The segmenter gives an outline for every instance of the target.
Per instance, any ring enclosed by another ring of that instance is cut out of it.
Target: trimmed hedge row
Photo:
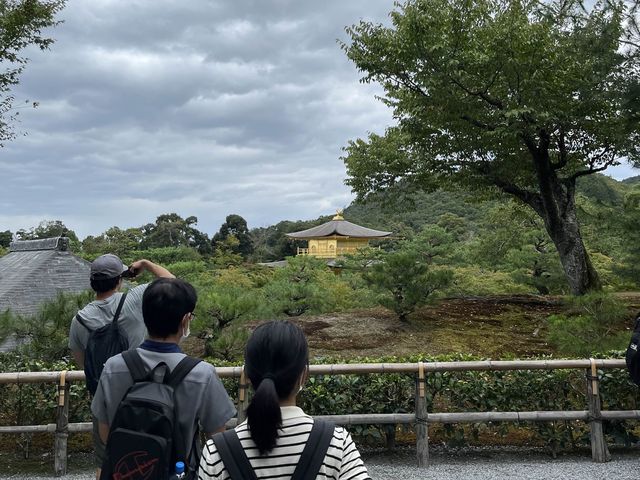
[[[429,412],[486,411],[586,410],[586,383],[584,371],[569,370],[531,371],[459,372],[434,373],[427,376],[427,398]],[[410,413],[414,410],[415,376],[407,374],[371,374],[367,375],[321,376],[311,377],[300,395],[300,404],[309,414]],[[55,417],[56,389],[52,384],[25,384],[21,385],[0,385],[1,425],[21,424],[28,425],[52,423]],[[587,444],[589,427],[582,422],[525,423],[519,426],[528,430],[553,452],[566,447]],[[640,405],[640,389],[631,383],[625,370],[606,370],[601,373],[602,410],[619,410],[638,409]],[[499,423],[465,426],[447,426],[441,430],[444,439],[452,445],[461,445],[486,432],[496,435],[506,435],[514,425]],[[313,363],[363,363],[437,361],[471,361],[479,358],[465,355],[441,355],[435,357],[416,355],[407,357],[357,358],[346,360],[338,358],[316,358]],[[12,354],[0,355],[0,371],[57,371],[74,367],[66,362],[29,361]],[[637,441],[636,432],[639,422],[631,421],[604,422],[609,442],[628,445]],[[71,386],[70,422],[90,421],[89,398],[83,385],[77,383]],[[360,442],[377,443],[386,435],[388,443],[394,433],[394,429],[372,426],[354,426],[350,428]],[[238,379],[224,379],[225,386],[235,401],[237,395]],[[611,352],[606,357],[620,357],[622,352]],[[219,367],[233,364],[215,361]]]

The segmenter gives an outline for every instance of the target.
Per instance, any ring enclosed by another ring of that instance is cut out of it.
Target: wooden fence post
[[[416,387],[415,409],[417,461],[418,467],[428,467],[429,461],[428,429],[427,418],[428,417],[426,395],[426,382],[423,362],[418,362],[418,375]]]
[[[599,380],[595,360],[591,357],[591,368],[587,370],[587,396],[589,413],[590,431],[590,438],[593,461],[600,463],[610,461],[611,457],[606,442],[603,431],[601,409],[601,403],[599,391]]]
[[[244,365],[243,365],[240,377],[239,384],[238,398],[237,415],[237,423],[239,424],[246,419],[246,410],[248,406],[248,385],[246,377]]]
[[[58,401],[56,417],[56,425],[54,445],[54,464],[55,476],[64,476],[67,472],[67,448],[69,417],[69,389],[70,385],[66,381],[66,375],[67,371],[61,371],[58,386]]]

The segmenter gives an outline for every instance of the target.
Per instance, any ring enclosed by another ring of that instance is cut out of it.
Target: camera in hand
[[[133,278],[137,276],[138,272],[130,267],[129,268],[129,269],[123,272],[121,275],[122,278]]]

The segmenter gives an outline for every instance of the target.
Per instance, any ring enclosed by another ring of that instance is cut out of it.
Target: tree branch
[[[477,127],[487,131],[496,131],[496,126],[492,125],[482,122],[467,115],[461,115],[460,118]]]
[[[568,161],[568,154],[566,146],[565,139],[564,130],[562,126],[559,129],[558,139],[559,159],[557,163],[551,163],[553,170],[558,170],[566,166]]]
[[[610,165],[606,165],[601,167],[595,168],[591,168],[587,170],[578,171],[563,181],[566,183],[566,182],[571,180],[575,180],[580,177],[600,172],[606,170],[606,168]]]

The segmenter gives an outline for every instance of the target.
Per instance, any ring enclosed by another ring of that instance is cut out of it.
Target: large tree
[[[347,29],[352,41],[342,47],[364,75],[363,82],[378,82],[385,88],[384,102],[392,108],[398,123],[382,136],[371,134],[368,139],[349,142],[345,157],[349,184],[362,199],[382,189],[416,187],[426,189],[453,182],[481,189],[491,188],[513,196],[533,209],[540,217],[557,250],[572,292],[577,295],[601,287],[582,240],[574,203],[577,178],[598,172],[626,160],[640,164],[640,127],[637,96],[640,74],[637,6],[635,1],[599,1],[589,7],[576,0],[408,0],[391,13],[392,27],[362,22]]]
[[[158,216],[154,224],[151,223],[141,227],[143,238],[141,244],[141,248],[154,248],[184,246],[188,246],[196,249],[202,254],[207,254],[211,252],[210,241],[206,234],[198,230],[195,226],[198,221],[197,217],[191,216],[184,219],[179,215],[175,213],[169,213]]]
[[[221,226],[219,231],[213,236],[212,241],[213,248],[217,249],[224,244],[228,237],[232,236],[237,239],[237,245],[233,249],[234,252],[240,254],[243,258],[247,258],[253,251],[253,245],[246,221],[242,216],[235,214],[231,214],[226,217],[225,221]]]
[[[26,48],[33,45],[43,50],[48,49],[53,42],[43,31],[59,23],[56,19],[56,15],[64,6],[66,0],[0,0],[0,146],[15,136],[12,124],[18,113],[14,106],[14,98],[11,92],[12,87],[19,83],[19,78],[29,60],[23,53]]]

